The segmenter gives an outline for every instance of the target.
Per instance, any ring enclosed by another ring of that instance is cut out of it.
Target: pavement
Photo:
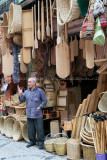
[[[26,148],[27,142],[26,142],[23,140],[16,142],[12,141],[14,140],[10,138],[7,138],[7,137],[0,134],[0,160],[67,160],[67,156],[66,155],[64,156],[60,156],[56,155],[56,153],[55,152],[51,153],[47,152],[46,151],[45,149],[41,150],[36,146],[36,145],[29,148]]]

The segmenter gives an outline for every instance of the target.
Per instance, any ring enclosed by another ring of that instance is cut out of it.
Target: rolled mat
[[[96,153],[96,159],[99,160],[106,160],[107,154],[102,154]]]

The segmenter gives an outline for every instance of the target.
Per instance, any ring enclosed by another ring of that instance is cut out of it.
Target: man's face
[[[28,88],[30,88],[30,89],[36,86],[35,85],[35,84],[31,78],[29,78],[28,81]]]

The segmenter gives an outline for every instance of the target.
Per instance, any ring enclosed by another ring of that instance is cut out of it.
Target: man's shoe
[[[40,145],[39,148],[39,149],[43,149],[44,147],[44,145]]]
[[[26,147],[28,148],[35,145],[35,143],[33,143],[29,142]]]

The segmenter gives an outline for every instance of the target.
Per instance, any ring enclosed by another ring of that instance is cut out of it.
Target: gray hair
[[[36,77],[31,77],[28,79],[32,79],[32,80],[36,85],[37,79]]]

